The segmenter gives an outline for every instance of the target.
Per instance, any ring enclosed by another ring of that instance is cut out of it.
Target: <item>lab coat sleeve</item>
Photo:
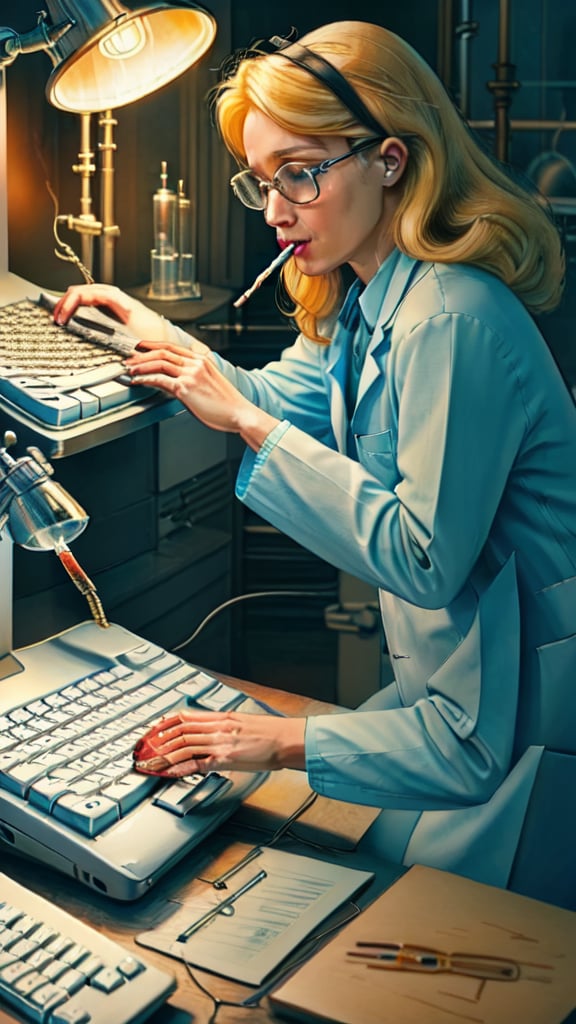
[[[452,653],[420,687],[420,697],[405,706],[393,696],[401,693],[394,683],[377,692],[354,712],[308,718],[305,740],[307,770],[310,784],[316,791],[330,797],[389,809],[430,810],[448,809],[479,804],[489,800],[509,770],[516,710],[519,654],[519,604],[516,591],[516,566],[512,555],[479,597],[471,625]]]
[[[465,746],[443,721],[433,704],[424,699],[411,707],[385,711],[356,709],[352,712],[307,718],[305,739],[306,765],[309,782],[315,792],[334,799],[383,808],[429,810],[447,809],[473,805],[488,800],[505,773],[495,771],[489,752],[478,742]]]
[[[392,429],[357,438],[360,462],[329,449],[294,425],[284,433],[267,459],[256,467],[254,453],[246,452],[237,482],[237,495],[254,511],[326,561],[419,607],[440,608],[446,606],[464,585],[484,545],[530,418],[511,354],[505,341],[473,317],[452,314],[433,317],[392,343],[385,374],[372,386],[371,401],[375,404],[388,402],[393,411]],[[380,455],[377,441],[386,437],[388,450]]]

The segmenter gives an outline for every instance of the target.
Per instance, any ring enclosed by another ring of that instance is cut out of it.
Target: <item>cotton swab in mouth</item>
[[[296,247],[296,243],[291,243],[269,264],[267,268],[258,275],[253,283],[232,305],[236,308],[242,306],[269,276],[288,259]]]

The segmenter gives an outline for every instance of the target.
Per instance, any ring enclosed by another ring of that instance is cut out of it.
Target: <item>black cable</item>
[[[339,930],[362,911],[354,900],[348,900],[351,911],[344,919],[340,919],[328,927],[304,940],[293,954],[266,980],[252,993],[240,1001],[222,999],[214,994],[198,979],[193,970],[193,965],[184,957],[182,958],[189,977],[194,984],[213,1004],[211,1014],[206,1024],[215,1024],[218,1012],[222,1006],[250,1009],[258,1007],[261,999],[280,983],[285,976],[307,961],[314,950],[323,940]]]

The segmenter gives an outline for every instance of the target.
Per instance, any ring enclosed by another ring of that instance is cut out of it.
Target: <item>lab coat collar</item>
[[[364,364],[360,378],[356,406],[356,411],[360,409],[362,401],[376,379],[383,373],[383,363],[390,341],[387,331],[392,325],[405,295],[413,283],[426,272],[430,265],[422,263],[396,250],[392,272],[384,294],[382,290],[380,275],[388,269],[386,262],[371,281],[360,299],[363,313],[371,327],[371,339],[367,348]],[[381,348],[385,343],[386,349]]]
[[[369,284],[362,299],[366,302],[365,316],[369,322],[373,323],[373,330],[374,340],[380,341],[384,331],[390,326],[409,287],[430,268],[430,264],[421,262],[395,249],[396,259],[387,289],[384,297],[380,288],[371,289],[371,285],[379,280],[380,273],[387,267],[387,260]],[[370,316],[370,306],[380,297],[380,307],[375,310],[371,321]]]
[[[347,451],[351,441],[351,436],[345,402],[346,383],[351,347],[351,340],[358,322],[358,309],[370,327],[371,335],[360,380],[356,409],[358,413],[362,398],[382,371],[382,363],[379,351],[385,336],[385,330],[391,325],[406,291],[416,276],[421,276],[429,267],[398,251],[394,250],[365,289],[359,280],[352,282],[340,311],[334,343],[330,345],[327,354],[326,370],[333,383],[331,399],[332,425],[340,450]]]

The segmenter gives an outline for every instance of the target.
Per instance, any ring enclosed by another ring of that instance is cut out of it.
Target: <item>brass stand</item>
[[[514,91],[518,88],[520,83],[515,78],[516,66],[509,61],[510,51],[510,0],[500,0],[499,19],[498,60],[493,66],[496,73],[495,79],[487,83],[487,87],[491,92],[494,98],[495,118],[495,151],[497,158],[503,162],[508,162],[509,158],[510,127],[508,113]]]
[[[91,180],[96,171],[93,151],[91,147],[91,114],[81,114],[81,150],[78,156],[79,162],[71,169],[81,177],[80,216],[64,215],[57,219],[82,236],[82,263],[92,277],[94,267],[94,237],[101,237],[101,244],[99,266],[99,280],[106,283],[114,283],[114,273],[115,238],[119,235],[120,229],[114,222],[114,153],[117,148],[112,134],[117,122],[111,110],[99,114],[99,126],[102,130],[103,138],[98,148],[101,155],[101,179],[100,190],[101,220],[97,219],[92,209]]]

